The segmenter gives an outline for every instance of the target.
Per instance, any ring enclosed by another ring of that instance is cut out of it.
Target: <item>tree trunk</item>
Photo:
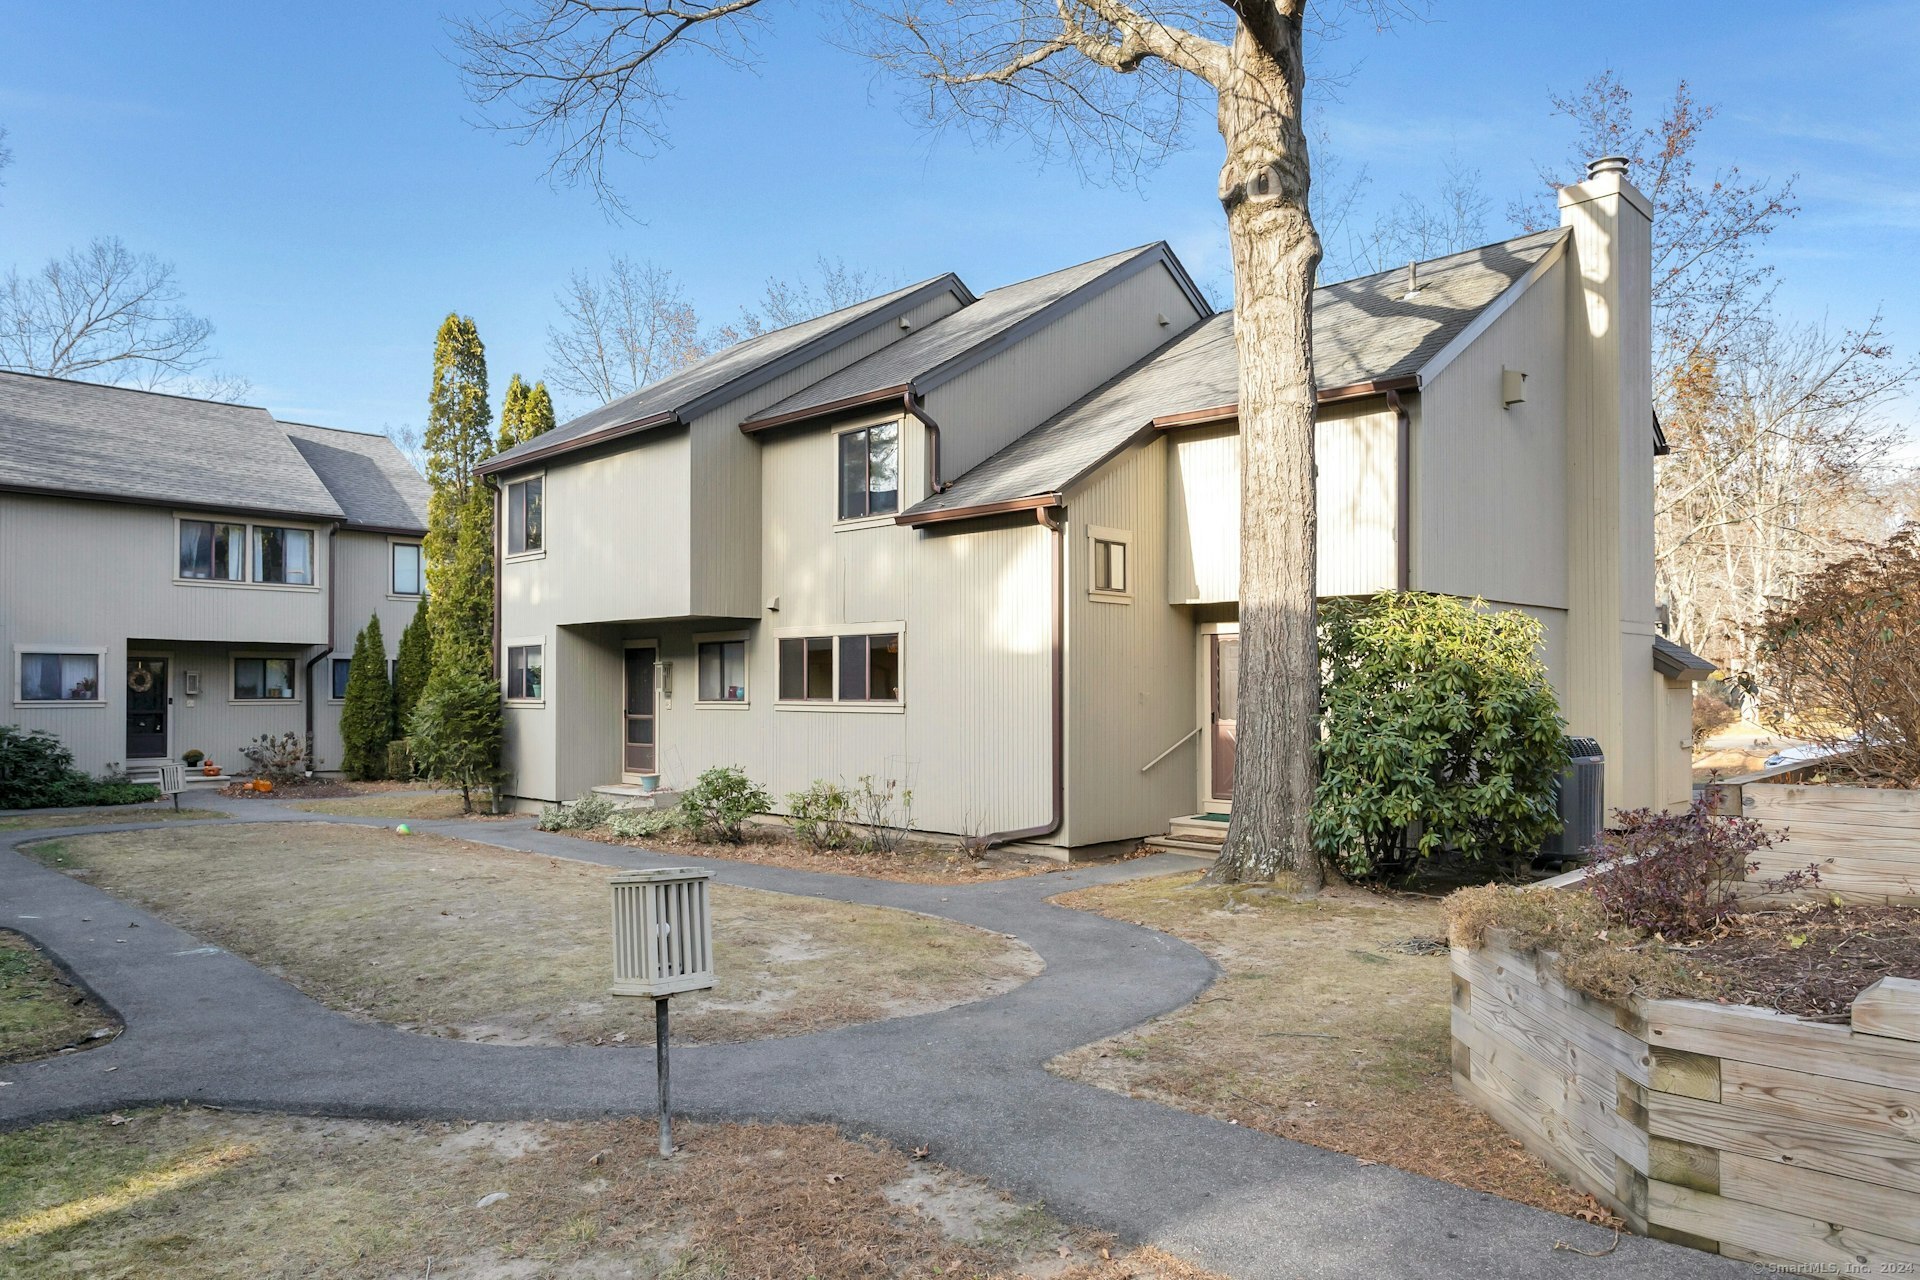
[[[1299,20],[1275,13],[1279,6],[1248,6],[1265,12],[1241,23],[1231,46],[1227,82],[1219,87],[1219,126],[1227,148],[1221,183],[1235,267],[1235,314],[1239,369],[1239,431],[1241,472],[1240,673],[1233,811],[1223,848],[1211,875],[1217,881],[1266,881],[1288,872],[1301,892],[1318,892],[1324,880],[1311,836],[1310,817],[1316,782],[1320,683],[1316,628],[1315,402],[1311,353],[1311,298],[1321,247],[1308,212],[1309,165],[1301,116],[1302,64]]]

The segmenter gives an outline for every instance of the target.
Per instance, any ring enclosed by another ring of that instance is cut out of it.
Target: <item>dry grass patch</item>
[[[113,1021],[86,993],[70,983],[33,943],[17,934],[0,930],[0,1063],[23,1062],[104,1041],[113,1034]]]
[[[1058,901],[1160,929],[1196,944],[1222,967],[1223,977],[1195,1003],[1129,1033],[1061,1056],[1051,1067],[1062,1075],[1561,1212],[1580,1208],[1580,1198],[1485,1116],[1454,1097],[1450,1082],[1450,985],[1441,908],[1432,899],[1382,896],[1340,887],[1306,902],[1267,890],[1198,885],[1195,874],[1079,890]]]
[[[366,795],[295,803],[290,807],[302,811],[327,815],[398,819],[432,820],[462,817],[462,803],[459,794],[390,791]]]
[[[1067,1227],[977,1181],[871,1140],[851,1141],[820,1125],[685,1125],[675,1128],[684,1145],[669,1165],[656,1157],[651,1122],[453,1125],[383,1124],[171,1111],[49,1124],[0,1137],[0,1267],[23,1280],[142,1276],[311,1278],[431,1275],[448,1279],[641,1276],[695,1280],[872,1280],[879,1277],[1052,1277],[1057,1280],[1205,1280],[1205,1274],[1151,1249],[1124,1256],[1103,1238]]]
[[[219,811],[184,807],[176,811],[170,804],[158,805],[143,804],[132,806],[118,806],[52,813],[16,814],[0,817],[0,831],[28,830],[104,824],[142,823],[161,821],[222,819],[229,815]]]
[[[611,972],[607,868],[427,835],[401,836],[387,829],[321,823],[235,824],[194,829],[92,835],[45,842],[28,851],[47,863],[139,903],[175,924],[267,967],[330,1006],[418,1031],[505,1043],[652,1043],[652,1002],[607,996]],[[1024,945],[1000,935],[902,911],[717,886],[712,895],[718,987],[676,1000],[675,1035],[691,1042],[722,1042],[811,1031],[941,1008],[1011,989],[1040,969],[1038,958]],[[850,968],[863,975],[858,985],[841,979]]]
[[[557,833],[669,854],[750,862],[787,868],[908,883],[939,884],[988,882],[1066,870],[1067,864],[1038,856],[996,849],[976,857],[956,846],[912,839],[895,852],[868,852],[855,849],[816,850],[798,841],[785,826],[768,822],[749,825],[740,844],[703,842],[678,829],[647,837],[620,838],[605,826]]]

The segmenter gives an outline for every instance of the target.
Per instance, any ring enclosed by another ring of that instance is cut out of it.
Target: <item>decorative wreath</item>
[[[154,681],[151,671],[145,669],[137,668],[129,672],[127,679],[128,688],[132,691],[138,693],[145,693],[152,688]]]

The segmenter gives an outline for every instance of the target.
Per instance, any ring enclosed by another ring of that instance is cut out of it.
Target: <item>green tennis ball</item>
[[[398,834],[407,835],[411,833],[409,826],[405,823],[400,823],[397,828]]]

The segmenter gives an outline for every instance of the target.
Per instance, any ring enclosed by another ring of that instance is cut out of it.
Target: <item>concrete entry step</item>
[[[1148,852],[1164,852],[1188,854],[1212,860],[1218,855],[1222,844],[1218,841],[1209,842],[1183,839],[1170,836],[1149,837],[1141,843]]]
[[[673,807],[678,802],[679,792],[662,789],[645,790],[639,784],[619,783],[595,786],[592,790],[594,794],[606,797],[622,808],[639,809],[665,809]]]
[[[1224,841],[1228,826],[1227,815],[1199,814],[1172,819],[1167,835],[1169,839],[1206,845],[1216,850]]]

